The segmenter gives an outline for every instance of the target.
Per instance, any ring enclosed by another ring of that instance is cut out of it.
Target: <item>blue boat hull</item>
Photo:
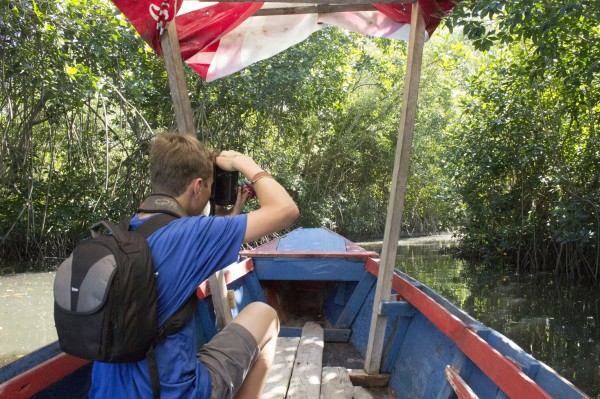
[[[380,372],[389,375],[389,385],[399,398],[448,398],[457,397],[502,398],[509,397],[536,398],[581,398],[587,396],[553,370],[528,354],[507,338],[475,320],[432,290],[406,275],[396,271],[392,284],[394,298],[381,304],[380,312],[388,318]],[[278,310],[282,323],[281,336],[299,336],[304,322],[315,321],[324,326],[325,342],[349,342],[365,358],[367,349],[378,270],[377,254],[363,249],[326,229],[300,229],[254,250],[241,252],[246,259],[225,269],[228,290],[233,290],[236,304],[232,311],[233,315],[250,303],[256,301],[268,302]],[[90,384],[90,363],[61,353],[55,342],[0,369],[0,398],[85,398]],[[198,294],[202,299],[197,311],[197,345],[203,345],[217,332],[217,323],[207,284],[198,287]]]

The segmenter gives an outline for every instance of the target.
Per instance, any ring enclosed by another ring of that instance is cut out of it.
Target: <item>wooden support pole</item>
[[[168,23],[167,28],[163,33],[161,37],[161,44],[174,108],[178,132],[182,134],[196,135],[193,119],[193,116],[188,94],[180,51],[175,19],[172,22]],[[231,308],[228,301],[226,284],[223,271],[217,271],[209,280],[213,303],[219,328],[222,328],[232,320]]]
[[[217,322],[219,329],[223,328],[232,321],[232,315],[227,294],[227,288],[223,270],[219,270],[208,279],[210,287],[213,305]]]
[[[163,33],[161,37],[161,45],[168,77],[169,85],[173,102],[178,132],[182,134],[196,135],[191,106],[189,99],[184,73],[175,21],[175,19],[167,24],[167,28]]]
[[[379,372],[381,363],[387,317],[381,314],[380,306],[382,302],[389,300],[399,238],[409,168],[410,154],[416,116],[417,100],[425,35],[425,24],[421,14],[419,5],[416,1],[412,6],[412,10],[406,72],[403,96],[403,103],[395,159],[391,192],[387,212],[386,224],[382,249],[382,256],[376,289],[368,343],[365,359],[365,371],[369,374],[375,374]]]

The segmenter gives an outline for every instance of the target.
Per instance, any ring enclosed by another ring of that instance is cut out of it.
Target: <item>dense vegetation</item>
[[[449,21],[454,33],[440,28],[426,47],[411,168],[402,229],[409,234],[459,230],[469,252],[534,270],[553,270],[599,278],[600,143],[598,138],[600,33],[597,21],[600,5],[590,2],[560,2],[471,0],[461,3]],[[131,212],[147,192],[147,144],[154,133],[174,127],[173,112],[163,62],[152,53],[109,1],[72,0],[67,2],[14,0],[0,0],[6,10],[0,22],[0,135],[0,259],[27,259],[64,256],[92,222],[102,218],[120,218]],[[325,29],[299,45],[230,77],[206,84],[189,70],[187,77],[199,137],[212,149],[235,149],[251,154],[288,186],[302,211],[300,226],[329,226],[352,238],[381,237],[383,233],[402,92],[406,44]]]
[[[464,27],[464,32],[478,48],[489,50],[484,62],[469,79],[467,93],[460,102],[461,115],[447,131],[451,135],[448,162],[453,167],[459,196],[464,205],[464,243],[491,258],[503,257],[518,268],[534,271],[544,270],[564,272],[575,277],[590,276],[596,281],[600,276],[600,70],[600,3],[596,1],[558,1],[542,2],[522,0],[508,2],[475,0],[463,2],[452,18]]]

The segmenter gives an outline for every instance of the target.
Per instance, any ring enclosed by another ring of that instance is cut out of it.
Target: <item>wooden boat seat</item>
[[[324,340],[323,328],[316,323],[310,322],[304,325],[301,337],[278,337],[275,358],[267,379],[266,385],[261,396],[262,399],[358,399],[389,399],[396,398],[386,389],[376,389],[353,386],[348,368],[335,366],[322,367]]]

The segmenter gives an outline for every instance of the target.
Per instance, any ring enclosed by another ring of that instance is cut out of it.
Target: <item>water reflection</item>
[[[419,280],[450,300],[475,318],[505,335],[535,357],[556,370],[589,395],[600,398],[600,291],[596,287],[571,284],[557,279],[551,274],[514,276],[489,267],[475,266],[439,252],[454,245],[453,241],[446,239],[412,239],[402,241],[398,251],[396,268]],[[379,252],[382,247],[375,245],[368,247]]]
[[[52,289],[54,278],[54,272],[46,272],[42,273],[25,273],[0,276],[0,366],[58,339],[54,328],[53,311],[53,298]]]

